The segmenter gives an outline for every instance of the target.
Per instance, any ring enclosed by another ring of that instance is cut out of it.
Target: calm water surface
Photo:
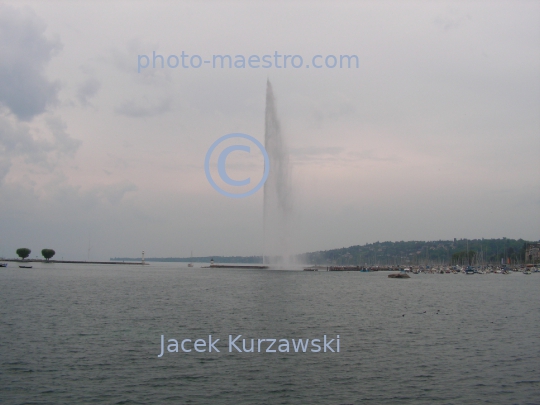
[[[540,275],[414,275],[408,280],[388,279],[386,273],[326,272],[190,269],[174,264],[153,264],[149,267],[35,264],[33,269],[19,269],[12,263],[0,272],[0,403],[5,404],[454,404],[540,404]],[[249,338],[319,338],[325,335],[341,336],[341,353],[228,353],[226,343],[229,333]],[[161,334],[168,339],[205,338],[210,334],[221,339],[221,353],[167,353],[159,359]]]

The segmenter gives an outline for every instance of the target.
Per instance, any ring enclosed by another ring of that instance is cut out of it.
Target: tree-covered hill
[[[407,264],[415,265],[426,264],[467,264],[467,256],[470,262],[479,263],[499,263],[504,262],[519,263],[524,261],[526,241],[522,239],[503,239],[462,239],[431,241],[378,242],[369,244],[352,246],[345,248],[306,253],[298,256],[301,262],[312,264],[361,265],[384,265]]]

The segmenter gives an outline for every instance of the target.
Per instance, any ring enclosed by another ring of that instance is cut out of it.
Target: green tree
[[[471,250],[467,251],[461,251],[453,254],[452,257],[452,263],[455,264],[467,265],[471,265],[476,254],[476,252]]]
[[[31,250],[27,248],[20,248],[16,250],[17,255],[23,260],[29,256],[31,252]]]
[[[41,252],[43,257],[47,260],[47,261],[55,255],[55,251],[52,249],[43,249]]]

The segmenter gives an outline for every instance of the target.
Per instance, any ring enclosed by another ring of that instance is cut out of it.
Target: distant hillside
[[[402,264],[406,265],[435,264],[501,263],[523,263],[525,254],[525,245],[530,242],[521,239],[462,239],[431,241],[422,241],[378,242],[323,251],[312,252],[296,255],[295,259],[298,263],[318,265],[334,264],[339,265],[393,265]],[[212,258],[217,263],[262,263],[262,256],[204,256],[206,257],[160,258],[145,258],[149,262],[200,262],[209,263]],[[116,261],[140,261],[140,258],[126,258],[116,257],[109,260]]]
[[[503,239],[462,239],[431,241],[423,241],[379,242],[368,244],[362,246],[358,245],[345,248],[306,253],[298,256],[300,262],[310,264],[362,265],[427,264],[437,264],[498,263],[505,262],[518,263],[523,262],[525,254],[525,247],[528,242],[522,239]]]

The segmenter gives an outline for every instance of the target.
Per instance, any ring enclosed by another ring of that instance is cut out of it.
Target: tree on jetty
[[[29,256],[31,252],[31,250],[27,248],[20,248],[16,250],[17,255],[23,260]]]
[[[52,249],[43,249],[41,252],[43,257],[47,260],[47,261],[55,255],[55,251]]]

